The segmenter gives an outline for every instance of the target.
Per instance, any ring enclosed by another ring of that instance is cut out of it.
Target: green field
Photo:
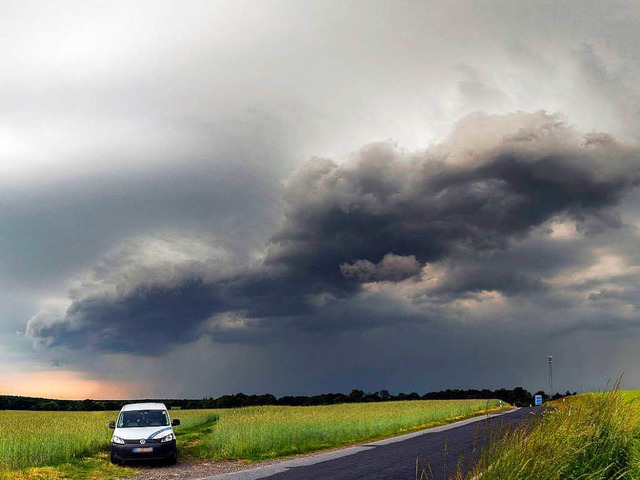
[[[301,453],[400,434],[483,412],[487,408],[497,408],[498,400],[465,400],[433,401],[407,401],[360,404],[347,404],[312,407],[252,407],[240,409],[216,410],[220,417],[216,427],[194,448],[194,454],[202,458],[227,459],[245,459],[257,460]]]
[[[29,467],[54,466],[77,461],[95,454],[108,451],[112,432],[108,427],[108,422],[117,418],[117,412],[58,412],[0,411],[0,424],[2,428],[0,435],[0,471],[6,478],[13,478],[8,472],[25,469]],[[193,410],[191,411],[181,411],[179,416],[185,430],[195,428],[216,417],[209,411]]]
[[[640,479],[640,391],[620,391],[615,389],[609,392],[584,394],[551,403],[557,410],[548,412],[528,429],[520,427],[494,442],[484,453],[481,460],[474,470],[465,476],[460,474],[457,478],[492,480],[523,480],[622,479],[635,480]]]
[[[465,400],[437,401],[433,400],[351,404],[311,407],[254,407],[234,409],[173,411],[171,416],[180,418],[182,425],[177,427],[178,443],[182,458],[203,459],[242,459],[257,460],[313,451],[399,434],[483,413],[488,409],[496,410],[498,400]],[[107,422],[116,418],[117,412],[46,412],[0,411],[0,478],[115,478],[131,471],[108,466],[107,455],[111,433]],[[100,469],[100,476],[93,475]]]

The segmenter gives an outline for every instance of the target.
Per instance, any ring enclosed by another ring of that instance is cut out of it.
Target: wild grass
[[[620,392],[617,388],[609,392],[585,394],[552,403],[552,407],[531,424],[518,427],[490,445],[484,452],[475,468],[466,475],[459,473],[456,478],[491,480],[556,480],[640,479],[640,465],[637,450],[638,445],[640,393]]]
[[[429,401],[409,401],[305,407],[291,407],[269,406],[215,411],[219,414],[219,420],[210,433],[202,437],[192,452],[199,458],[260,460],[336,447],[408,432],[479,414],[498,407],[498,400],[454,400],[448,401],[433,400]]]
[[[0,411],[0,473],[34,467],[54,466],[79,460],[92,455],[109,450],[112,431],[108,427],[108,422],[117,418],[117,412],[88,412]],[[193,410],[189,411],[172,412],[172,416],[179,417],[185,428],[204,423],[213,418],[211,411]]]

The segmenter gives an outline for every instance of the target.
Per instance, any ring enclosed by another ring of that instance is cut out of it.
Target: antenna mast
[[[548,358],[549,378],[549,397],[551,398],[553,395],[553,356],[549,354]]]

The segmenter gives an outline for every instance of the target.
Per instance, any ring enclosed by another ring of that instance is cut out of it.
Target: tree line
[[[445,400],[468,399],[498,399],[515,406],[529,406],[533,401],[533,395],[521,386],[510,390],[504,388],[496,390],[482,389],[469,389],[465,390],[453,389],[426,393],[420,396],[417,392],[392,394],[387,389],[371,393],[356,389],[352,390],[350,394],[338,393],[331,393],[309,396],[283,396],[278,398],[271,394],[249,395],[242,393],[197,399],[151,399],[135,400],[135,402],[161,402],[171,409],[203,409],[274,405],[293,406],[306,406],[329,405],[344,403],[357,403],[411,400]],[[37,410],[60,411],[97,411],[118,410],[133,400],[64,400],[29,397],[0,395],[0,410]],[[566,391],[566,395],[554,394],[553,399],[572,394]],[[543,392],[538,392],[545,400],[549,397]]]

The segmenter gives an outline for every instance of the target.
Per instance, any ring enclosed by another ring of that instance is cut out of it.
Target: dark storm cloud
[[[548,289],[548,285],[537,276],[529,272],[521,270],[513,265],[470,265],[469,261],[466,265],[453,268],[447,275],[441,285],[429,292],[427,301],[434,299],[450,302],[458,298],[464,298],[465,294],[474,294],[489,291],[498,291],[508,295],[514,295],[522,293],[529,294]]]
[[[297,275],[311,276],[315,282],[325,282],[329,290],[344,285],[344,274],[336,266],[360,260],[378,263],[389,253],[402,256],[414,256],[422,264],[449,256],[506,247],[508,239],[521,236],[557,215],[563,215],[585,222],[618,203],[624,193],[638,182],[637,153],[614,143],[595,143],[579,136],[558,117],[540,112],[535,114],[516,114],[504,116],[475,115],[461,121],[445,144],[427,150],[410,158],[401,157],[389,144],[373,144],[361,150],[351,162],[341,166],[329,160],[314,160],[294,175],[287,187],[284,225],[271,241],[265,265],[285,267]]]
[[[362,282],[385,281],[398,282],[415,276],[419,274],[421,270],[421,266],[414,256],[401,256],[388,253],[377,265],[367,260],[359,260],[351,264],[344,264],[340,265],[340,270],[345,278],[349,278],[356,279]]]
[[[602,289],[590,294],[588,297],[590,301],[600,304],[600,306],[609,307],[616,307],[620,304],[631,306],[636,311],[640,310],[640,291],[636,289],[627,288],[620,290]]]
[[[367,145],[344,165],[325,159],[313,159],[296,172],[285,186],[285,210],[281,225],[269,241],[263,261],[246,266],[224,265],[206,256],[214,241],[168,242],[149,260],[146,243],[126,252],[125,258],[100,264],[88,280],[73,291],[71,305],[62,316],[38,315],[28,323],[27,333],[39,346],[159,355],[173,345],[209,335],[213,340],[247,342],[288,329],[350,330],[349,315],[339,315],[341,325],[327,325],[323,309],[340,301],[343,309],[368,281],[390,284],[412,278],[419,282],[421,268],[430,263],[449,261],[454,266],[436,293],[441,298],[495,289],[509,296],[546,289],[536,262],[525,258],[517,271],[512,263],[489,260],[494,252],[509,251],[510,242],[525,239],[535,229],[554,218],[570,219],[579,226],[608,216],[626,192],[638,183],[637,151],[601,134],[580,135],[559,116],[539,112],[493,116],[476,114],[461,120],[444,143],[408,156],[387,143]]]
[[[486,292],[498,292],[516,303],[532,301],[538,306],[552,310],[556,308],[574,308],[577,302],[575,298],[564,298],[568,286],[559,287],[549,281],[564,272],[590,265],[597,261],[597,255],[591,251],[585,238],[580,236],[573,240],[554,240],[550,238],[551,230],[545,226],[535,230],[525,238],[509,242],[508,248],[476,252],[467,252],[463,255],[448,258],[438,263],[435,270],[426,272],[423,276],[432,281],[411,293],[410,297],[413,303],[423,306],[436,304],[446,306],[460,299],[469,299],[482,301]],[[584,296],[584,288],[578,292],[577,296]]]

